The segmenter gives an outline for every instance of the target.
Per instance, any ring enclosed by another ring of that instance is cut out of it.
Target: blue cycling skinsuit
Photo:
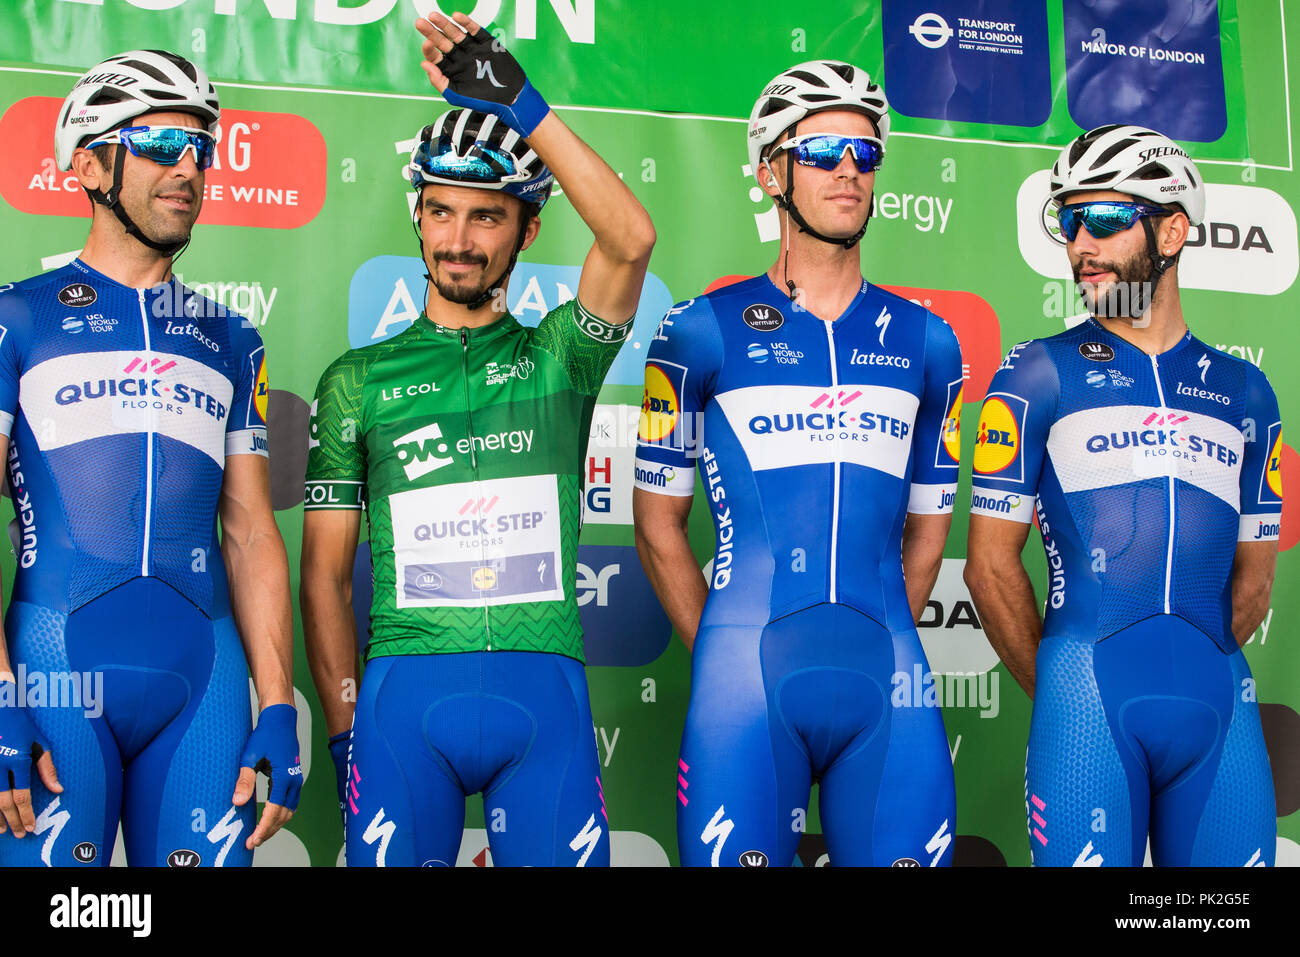
[[[953,770],[939,707],[911,707],[912,696],[896,695],[898,676],[929,670],[907,602],[901,560],[901,536],[906,514],[948,514],[957,486],[962,369],[959,345],[949,325],[919,306],[867,283],[833,324],[798,309],[764,274],[679,305],[668,313],[649,349],[636,469],[636,487],[657,494],[693,496],[697,463],[717,536],[709,593],[694,646],[691,695],[678,770],[678,839],[682,865],[744,866],[791,863],[804,827],[811,782],[819,778],[822,822],[832,865],[950,865],[955,811]]]
[[[1232,569],[1238,542],[1275,541],[1279,530],[1281,425],[1274,393],[1260,370],[1186,335],[1169,351],[1151,356],[1091,320],[1063,334],[1013,346],[993,379],[982,411],[974,463],[972,513],[1029,523],[1037,509],[1050,575],[1026,768],[1026,808],[1034,864],[1059,866],[1142,865],[1148,833],[1156,865],[1272,865],[1276,850],[1274,793],[1251,673],[1232,633]]]
[[[247,668],[233,618],[215,521],[227,455],[267,455],[265,416],[268,391],[261,338],[248,322],[174,281],[143,290],[128,288],[78,262],[0,290],[0,430],[9,438],[8,475],[17,517],[18,570],[5,623],[21,703],[49,746],[64,791],[56,796],[32,776],[36,831],[22,839],[0,835],[0,865],[107,866],[121,819],[128,862],[134,865],[233,866],[252,863],[244,843],[254,826],[255,801],[238,808],[230,803],[252,721]]]

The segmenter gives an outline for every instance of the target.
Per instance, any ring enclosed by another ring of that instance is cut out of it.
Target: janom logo
[[[645,369],[645,382],[641,415],[638,424],[638,435],[644,442],[659,442],[668,437],[676,426],[680,410],[679,397],[671,379],[659,365],[648,363]]]
[[[1003,398],[994,396],[987,399],[982,410],[974,455],[973,466],[976,473],[990,474],[1002,471],[1016,459],[1020,446],[1020,432],[1017,418]]]

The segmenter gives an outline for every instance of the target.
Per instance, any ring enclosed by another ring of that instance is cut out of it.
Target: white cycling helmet
[[[55,159],[60,170],[70,170],[73,153],[82,143],[122,126],[135,117],[155,111],[184,112],[197,116],[211,135],[216,136],[220,113],[218,96],[204,71],[180,56],[160,50],[135,50],[110,57],[90,69],[76,84],[66,98],[59,114],[55,132]]]
[[[876,126],[882,146],[886,144],[889,128],[889,107],[883,89],[872,81],[866,71],[840,61],[820,60],[799,64],[779,74],[767,84],[752,110],[748,127],[748,155],[751,169],[756,177],[763,151],[778,140],[785,131],[811,113],[827,110],[849,110],[865,114]]]
[[[1062,151],[1050,174],[1050,198],[1060,204],[1069,193],[1089,191],[1112,190],[1125,193],[1154,204],[1175,204],[1181,207],[1193,226],[1203,222],[1206,201],[1204,183],[1195,164],[1181,147],[1160,133],[1134,125],[1107,125],[1082,134]]]

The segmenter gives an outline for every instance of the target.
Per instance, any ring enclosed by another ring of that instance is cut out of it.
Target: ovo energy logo
[[[1017,418],[1005,401],[999,397],[989,397],[984,404],[980,419],[973,462],[974,471],[983,474],[990,474],[1002,471],[1016,459],[1020,445],[1020,434]]]
[[[641,415],[638,424],[638,435],[643,441],[658,442],[668,437],[676,426],[680,409],[679,398],[671,380],[660,367],[654,364],[647,364],[645,370],[645,383]]]

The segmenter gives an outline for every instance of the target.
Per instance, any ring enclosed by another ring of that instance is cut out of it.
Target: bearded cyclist
[[[1084,133],[1062,151],[1051,173],[1051,189],[1073,273],[1091,316],[1067,333],[1014,345],[987,390],[975,456],[966,580],[991,643],[1034,702],[1026,766],[1026,806],[1033,863],[1056,866],[1142,866],[1148,837],[1156,866],[1272,866],[1276,849],[1275,797],[1251,672],[1241,648],[1267,612],[1275,567],[1281,507],[1281,424],[1274,392],[1260,369],[1197,340],[1186,325],[1178,287],[1179,258],[1192,227],[1204,221],[1207,194],[1199,171],[1182,147],[1155,131],[1135,126],[1106,126]],[[1036,511],[1050,567],[1045,620],[1020,555]]]
[[[302,600],[313,676],[324,708],[344,806],[347,862],[353,866],[450,865],[457,859],[468,795],[482,791],[492,856],[501,865],[608,865],[609,837],[586,683],[575,583],[582,472],[590,420],[603,378],[629,332],[654,240],[650,218],[615,173],[551,111],[510,54],[463,14],[451,20],[436,12],[418,22],[429,79],[455,108],[422,130],[408,170],[418,197],[414,218],[429,279],[425,311],[408,330],[384,342],[348,352],[325,370],[316,393],[307,479],[302,568]],[[515,257],[535,240],[554,178],[595,236],[574,299],[552,310],[535,329],[522,327],[504,308]],[[344,692],[356,678],[357,642],[350,601],[352,571],[363,506],[368,518],[374,587],[366,668],[355,709]]]

